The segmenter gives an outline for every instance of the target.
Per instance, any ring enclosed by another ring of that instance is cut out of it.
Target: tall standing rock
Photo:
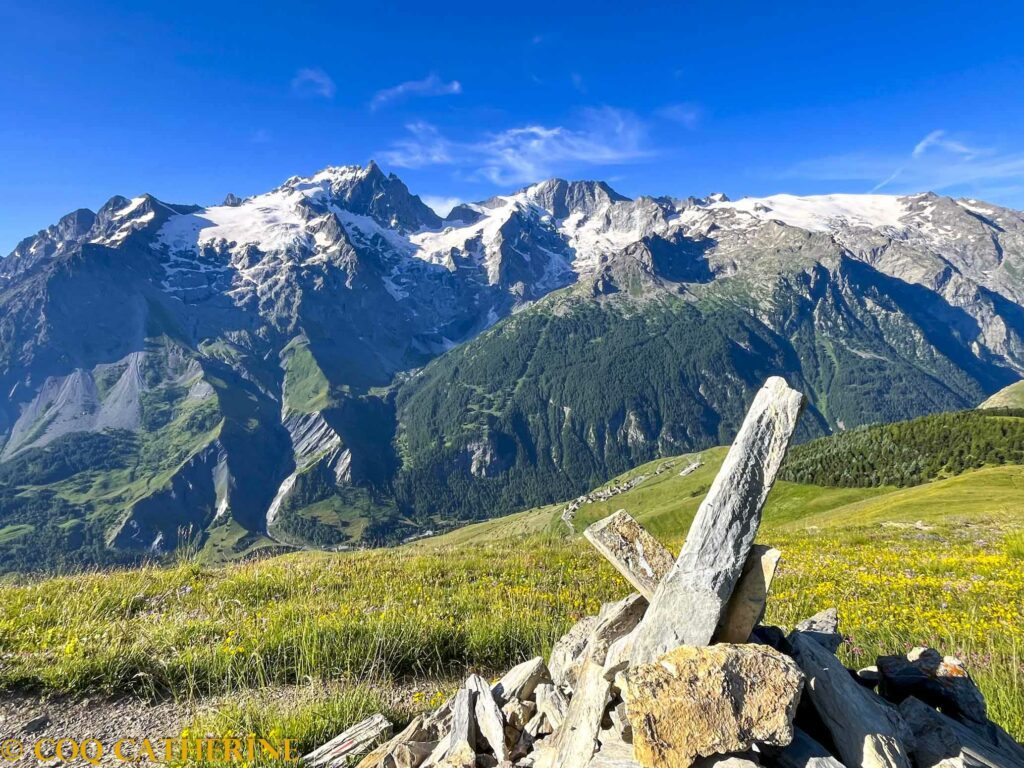
[[[756,395],[743,424],[708,494],[699,508],[681,553],[669,573],[658,586],[642,623],[638,629],[631,657],[635,664],[650,663],[680,645],[706,646],[711,640],[749,555],[760,523],[764,502],[773,485],[793,434],[803,404],[803,396],[779,377],[771,377]]]

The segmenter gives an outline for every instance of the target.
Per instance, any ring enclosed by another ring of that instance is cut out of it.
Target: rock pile
[[[587,529],[585,535],[637,591],[579,622],[555,645],[547,664],[539,657],[518,665],[492,685],[475,675],[438,711],[418,717],[396,736],[380,715],[356,726],[305,758],[311,766],[337,766],[379,744],[357,764],[359,768],[711,768],[1024,768],[1024,748],[988,719],[985,701],[960,661],[926,648],[878,659],[877,666],[855,672],[844,667],[835,654],[842,641],[836,610],[827,610],[801,623],[791,632],[760,624],[779,551],[753,545],[764,503],[784,457],[801,408],[802,396],[775,377],[759,392],[715,482],[698,511],[679,557],[675,558],[623,510]]]

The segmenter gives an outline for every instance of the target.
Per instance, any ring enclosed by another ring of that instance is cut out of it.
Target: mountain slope
[[[794,483],[810,460],[819,455],[841,455],[855,447],[861,449],[860,458],[885,476],[897,476],[908,460],[925,465],[934,455],[933,444],[915,444],[912,438],[922,433],[940,433],[949,429],[951,420],[986,435],[1002,450],[1018,444],[1020,430],[1024,428],[1024,415],[1004,417],[970,411],[932,416],[863,431],[861,435],[840,434],[791,449],[781,477],[767,499],[763,526],[773,531],[795,531],[817,526],[824,529],[890,524],[981,522],[1008,524],[1017,529],[1024,515],[1024,456],[994,450],[991,460],[977,466],[953,468],[945,476],[903,488],[892,485],[871,485],[870,471],[859,475],[853,488],[841,476]],[[595,488],[571,516],[574,531],[578,534],[587,526],[623,508],[662,540],[677,542],[688,528],[728,449],[721,447],[653,461],[624,473]],[[541,533],[564,535],[570,532],[563,518],[568,503],[564,501],[468,526],[408,545],[413,548],[431,550],[445,547],[475,545]],[[865,433],[885,431],[894,434],[903,451],[892,451],[892,443],[865,439]],[[1013,432],[1003,432],[1006,421],[1012,421]],[[612,495],[601,493],[611,488],[623,489]]]
[[[984,409],[1003,408],[1024,408],[1024,381],[1019,381],[1010,385],[996,393],[984,401],[979,407]]]
[[[77,210],[0,260],[0,487],[0,528],[47,551],[38,564],[94,562],[170,551],[188,537],[231,558],[264,546],[340,546],[389,541],[574,495],[628,468],[663,455],[703,449],[730,440],[753,392],[767,375],[784,374],[810,398],[800,437],[974,405],[1024,374],[1024,216],[986,203],[924,195],[746,199],[623,197],[602,182],[545,181],[516,193],[458,207],[442,220],[392,175],[371,164],[294,177],[266,194],[207,208],[166,204],[150,196],[112,198],[99,212]]]

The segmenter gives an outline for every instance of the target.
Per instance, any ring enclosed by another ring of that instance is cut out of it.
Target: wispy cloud
[[[293,79],[291,84],[293,92],[306,96],[316,96],[328,99],[332,99],[336,93],[336,84],[328,74],[319,68],[303,68],[298,71]]]
[[[411,97],[423,97],[461,94],[462,86],[460,82],[456,80],[445,82],[436,73],[432,73],[423,79],[404,82],[392,87],[377,92],[370,103],[370,109],[375,110],[390,103]]]
[[[589,166],[607,166],[627,163],[650,155],[644,123],[630,112],[607,107],[583,109],[577,128],[531,124],[515,127],[496,133],[490,133],[471,141],[458,141],[447,138],[434,126],[420,122],[407,125],[410,136],[394,143],[381,154],[385,161],[397,167],[418,168],[434,165],[451,165],[466,169],[471,175],[487,179],[496,184],[526,183]]]
[[[1005,151],[994,147],[974,146],[941,130],[934,130],[919,140],[909,152],[902,156],[890,153],[860,152],[835,155],[800,162],[785,172],[784,176],[824,181],[863,182],[867,190],[906,193],[930,190],[984,197],[998,191],[1005,194],[1007,189],[1021,190],[1024,186],[1024,151]]]
[[[942,149],[956,155],[971,159],[980,155],[986,154],[986,150],[971,148],[961,142],[948,138],[945,130],[934,130],[917,143],[912,152],[912,158],[918,158],[925,154],[929,148],[934,147]]]
[[[661,118],[681,125],[689,129],[695,129],[700,122],[702,115],[702,110],[698,105],[687,102],[679,102],[681,103],[669,104],[656,111],[656,115]]]

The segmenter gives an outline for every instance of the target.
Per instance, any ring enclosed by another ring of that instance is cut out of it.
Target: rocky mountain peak
[[[590,215],[616,202],[626,202],[630,199],[621,195],[603,181],[568,181],[557,177],[525,188],[520,193],[533,203],[548,211],[557,219],[564,219],[575,213]]]
[[[375,162],[370,161],[367,166],[330,166],[309,177],[291,177],[282,187],[302,192],[312,201],[327,202],[352,213],[371,217],[382,226],[403,231],[413,231],[424,228],[435,228],[441,225],[442,219],[417,196],[412,194],[401,180],[394,174],[385,174]]]

